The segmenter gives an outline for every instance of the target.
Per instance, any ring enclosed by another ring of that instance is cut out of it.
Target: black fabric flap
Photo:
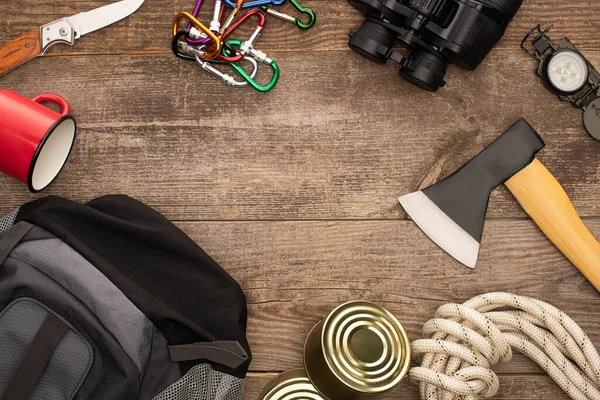
[[[117,286],[139,309],[145,313],[172,345],[200,342],[223,341],[238,341],[248,355],[248,360],[234,370],[215,363],[214,368],[241,378],[245,376],[251,359],[251,353],[246,337],[247,310],[245,297],[239,285],[189,237],[164,217],[144,204],[129,197],[112,195],[100,198],[85,204],[79,204],[62,198],[51,196],[23,205],[17,216],[17,221],[27,221],[42,227],[66,242],[95,266]],[[198,361],[188,361],[180,363],[184,374]]]

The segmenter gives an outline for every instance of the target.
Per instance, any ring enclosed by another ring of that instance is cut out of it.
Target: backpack
[[[106,196],[82,205],[59,197],[47,197],[24,205],[0,221],[0,400],[134,400],[242,400],[244,378],[252,357],[246,337],[247,310],[245,297],[239,285],[182,231],[154,210],[127,196]]]

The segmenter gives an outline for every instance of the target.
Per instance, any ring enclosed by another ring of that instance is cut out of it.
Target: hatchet
[[[490,193],[496,187],[503,183],[515,197],[527,213],[545,234],[600,292],[600,245],[583,223],[566,193],[558,181],[535,156],[545,145],[542,139],[524,119],[521,119],[478,155],[452,175],[429,188],[400,197],[399,201],[410,217],[428,237],[457,260],[473,269],[477,261]]]

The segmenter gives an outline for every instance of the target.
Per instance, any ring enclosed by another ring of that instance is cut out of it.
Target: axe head
[[[428,237],[457,260],[470,268],[474,268],[477,261],[489,198],[492,190],[512,177],[532,162],[535,156],[545,145],[542,139],[524,119],[521,119],[478,155],[451,176],[428,188],[399,198],[400,203],[411,218]]]

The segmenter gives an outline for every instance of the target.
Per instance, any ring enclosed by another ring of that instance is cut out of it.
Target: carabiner
[[[281,5],[285,3],[285,0],[252,0],[254,1],[245,2],[242,8],[247,9],[261,6],[266,5],[272,5],[277,6]],[[235,2],[232,0],[223,0],[226,5],[230,8],[235,8],[236,6]]]
[[[204,50],[196,49],[202,53],[201,57],[204,59],[212,59],[216,57],[220,54],[222,46],[221,40],[208,28],[187,12],[181,12],[176,17],[173,24],[173,37],[177,36],[179,23],[185,18],[194,26],[190,30],[190,36],[195,39],[200,39],[200,32],[203,32],[206,36],[212,40],[213,45],[211,49]],[[198,55],[199,54],[194,53],[194,55]]]
[[[188,44],[195,45],[199,45],[206,44],[210,42],[210,38],[206,37],[200,40],[195,40],[191,39],[188,35],[188,37],[186,37],[186,41]],[[190,14],[194,17],[197,18],[199,14],[203,1],[204,0],[197,0],[193,12]],[[192,26],[191,22],[189,22],[186,30],[191,30]]]
[[[302,22],[300,18],[297,18],[287,14],[277,11],[271,6],[261,6],[261,10],[275,17],[294,24],[301,29],[305,30],[309,29],[313,27],[316,21],[316,15],[314,11],[310,8],[304,7],[300,4],[298,0],[289,0],[292,4],[300,13],[308,15],[309,19],[306,23]]]
[[[251,10],[242,15],[222,36],[222,40],[224,40],[234,31],[242,24],[248,19],[253,16],[257,16],[259,18],[259,22],[250,38],[244,42],[240,49],[243,54],[248,54],[250,50],[258,39],[261,34],[266,22],[265,14],[258,10]]]
[[[228,86],[239,87],[247,86],[250,82],[250,80],[253,80],[258,70],[258,64],[256,60],[250,57],[244,57],[243,60],[250,62],[253,66],[253,72],[249,75],[242,75],[245,81],[238,81],[232,76],[226,73],[224,73],[213,67],[211,62],[204,60],[197,56],[196,58],[197,63],[206,71],[213,75],[218,77],[225,82]],[[233,66],[235,64],[229,64]],[[237,71],[239,70],[233,68]]]
[[[180,43],[180,39],[185,36],[189,36],[190,30],[186,29],[178,32],[172,39],[172,47],[171,47],[173,54],[180,58],[190,60],[194,60],[196,57],[186,52],[179,51],[183,47]]]
[[[256,15],[259,19],[259,21],[252,36],[243,44],[239,52],[235,55],[231,56],[223,50],[217,58],[223,61],[234,62],[241,60],[243,56],[248,55],[265,26],[266,20],[265,14],[264,14],[259,10],[251,10],[246,12],[236,21],[229,28],[220,38],[223,41],[237,29],[241,25],[251,17]]]
[[[237,0],[237,2],[231,13],[225,22],[222,26],[220,31],[220,35],[223,35],[228,29],[234,21],[239,13],[242,9],[243,8],[244,0]],[[224,6],[222,10],[223,12],[221,16],[222,17],[223,17],[225,8]]]
[[[210,31],[214,32],[217,34],[220,32],[221,28],[222,4],[222,0],[215,0],[215,6],[213,14],[213,18],[210,25]]]
[[[264,86],[259,84],[244,71],[241,67],[236,64],[231,64],[232,67],[242,76],[248,81],[253,88],[260,92],[268,92],[275,86],[279,78],[279,68],[276,62],[268,57],[267,54],[256,49],[252,48],[248,54],[257,61],[270,66],[274,72],[270,83]],[[241,48],[243,44],[241,40],[233,39],[226,42],[228,46],[236,46]],[[222,50],[225,54],[227,51],[227,47]]]

